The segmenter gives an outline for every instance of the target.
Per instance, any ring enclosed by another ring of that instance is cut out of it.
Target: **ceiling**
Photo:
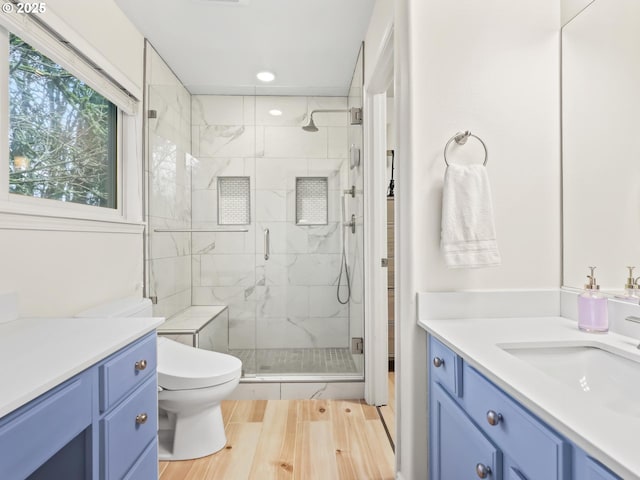
[[[375,0],[115,0],[117,4],[151,43],[192,94],[237,94],[346,96],[360,46],[364,38]],[[267,85],[256,79],[256,73],[264,70],[274,72],[277,78]]]

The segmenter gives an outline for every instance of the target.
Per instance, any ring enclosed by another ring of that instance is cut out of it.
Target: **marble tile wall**
[[[156,52],[149,46],[146,66],[148,109],[157,111],[157,117],[147,120],[147,144],[148,160],[146,166],[147,196],[147,220],[148,224],[147,239],[147,271],[148,295],[157,297],[158,302],[154,307],[154,315],[168,317],[191,305],[191,239],[189,233],[155,233],[156,228],[182,228],[187,229],[191,227],[191,114],[190,95]]]
[[[193,166],[192,197],[192,220],[194,228],[217,228],[217,176],[250,176],[251,223],[246,233],[193,233],[192,264],[193,305],[223,303],[230,306],[229,348],[258,348],[348,347],[349,343],[349,306],[337,303],[336,288],[340,266],[342,193],[348,182],[348,119],[346,113],[324,113],[313,115],[320,131],[312,133],[301,130],[311,109],[347,109],[346,97],[192,96],[192,152],[197,159]],[[295,224],[295,176],[328,176],[328,225],[300,226]],[[270,231],[270,259],[264,259],[264,230]],[[283,114],[275,117],[268,113],[275,108]]]
[[[349,328],[351,337],[364,337],[364,269],[363,265],[364,253],[364,173],[363,161],[358,165],[349,169],[349,185],[355,185],[357,194],[354,198],[348,197],[348,216],[355,215],[356,221],[356,234],[348,233],[347,245],[348,257],[351,274],[351,298],[349,303],[350,313]],[[363,50],[361,49],[354,71],[348,97],[348,108],[363,108]],[[363,125],[349,125],[348,133],[350,148],[358,148],[360,152],[360,157],[363,158]],[[354,360],[360,372],[364,370],[364,355],[354,355]]]

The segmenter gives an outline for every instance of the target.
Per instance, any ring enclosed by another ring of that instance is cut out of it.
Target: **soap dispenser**
[[[625,286],[625,298],[637,298],[638,290],[638,286],[633,276],[633,271],[635,267],[631,266],[627,266],[629,271],[629,275],[626,281]]]
[[[594,271],[596,267],[589,267],[591,271],[587,276],[588,282],[583,293],[578,296],[578,325],[581,330],[589,332],[608,332],[608,312],[607,299],[599,290],[599,286],[594,275]]]

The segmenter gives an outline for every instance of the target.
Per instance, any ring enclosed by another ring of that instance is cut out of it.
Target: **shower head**
[[[302,127],[302,129],[308,132],[317,132],[318,128],[315,124],[313,120],[313,111],[310,116],[309,121],[307,124]]]
[[[309,119],[308,123],[301,128],[308,132],[317,132],[319,129],[315,124],[313,120],[313,115],[316,113],[345,113],[351,111],[344,109],[315,109],[310,112]],[[355,109],[350,109],[353,110]]]

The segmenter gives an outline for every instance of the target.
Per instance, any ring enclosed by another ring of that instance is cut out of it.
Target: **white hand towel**
[[[500,265],[501,261],[496,238],[489,180],[486,169],[483,165],[449,165],[446,170],[444,181],[441,232],[441,247],[447,266],[451,268],[469,268],[495,266]]]

